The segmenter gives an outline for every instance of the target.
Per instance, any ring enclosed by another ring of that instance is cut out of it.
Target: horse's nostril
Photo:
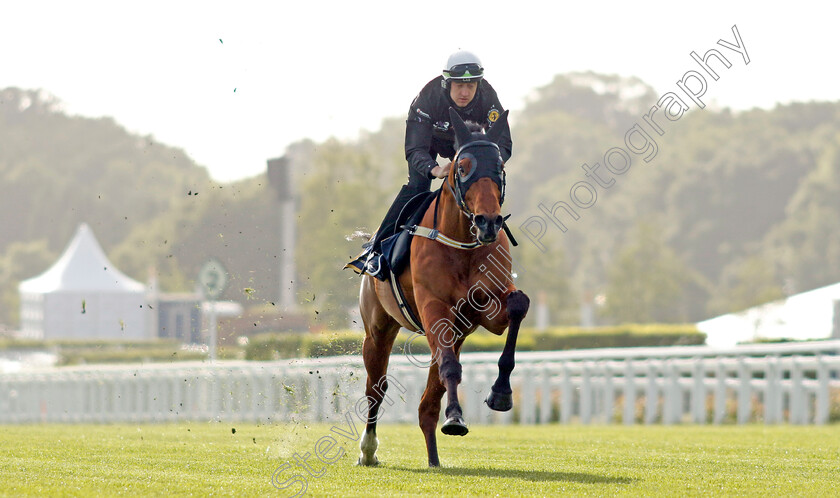
[[[475,224],[480,227],[486,226],[487,222],[486,216],[482,215],[476,215],[474,219]]]
[[[502,216],[501,215],[497,215],[495,219],[495,224],[496,226],[500,226],[503,224],[504,220]]]

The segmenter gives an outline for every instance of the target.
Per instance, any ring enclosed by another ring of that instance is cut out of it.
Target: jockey
[[[464,121],[472,121],[488,128],[492,126],[504,110],[499,101],[495,91],[483,77],[484,68],[477,56],[467,51],[457,51],[450,56],[441,75],[427,83],[411,104],[406,122],[405,153],[408,164],[408,182],[401,189],[372,240],[365,244],[362,253],[345,266],[361,274],[368,274],[385,281],[387,277],[386,263],[381,255],[381,241],[395,233],[395,223],[402,209],[409,200],[417,194],[429,191],[432,179],[447,177],[455,154],[454,144],[455,138],[453,129],[449,122],[448,108],[453,107]],[[512,143],[509,128],[504,131],[499,145],[502,159],[506,162],[511,157]],[[438,165],[436,158],[439,156],[449,159],[449,163],[443,166]]]

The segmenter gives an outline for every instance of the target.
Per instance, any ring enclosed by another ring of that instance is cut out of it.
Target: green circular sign
[[[206,299],[214,300],[221,296],[225,289],[228,282],[228,278],[227,273],[221,262],[212,258],[204,264],[198,274],[198,280],[204,293]]]

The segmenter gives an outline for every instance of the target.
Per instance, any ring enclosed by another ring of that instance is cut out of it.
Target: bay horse
[[[443,393],[447,394],[446,419],[440,430],[447,435],[466,435],[468,431],[458,399],[457,387],[461,380],[460,350],[465,338],[480,325],[497,336],[508,330],[505,346],[498,363],[499,374],[485,402],[493,410],[506,411],[512,407],[511,372],[514,366],[514,352],[518,331],[529,307],[529,297],[513,285],[508,237],[502,230],[501,204],[504,198],[504,165],[498,148],[499,132],[507,119],[508,111],[504,112],[486,134],[481,131],[472,131],[451,107],[450,118],[456,137],[456,155],[444,184],[427,210],[419,226],[424,228],[425,236],[414,236],[410,246],[410,263],[397,277],[405,295],[405,303],[422,324],[421,331],[401,311],[390,284],[367,275],[363,277],[360,292],[360,309],[365,331],[362,352],[367,375],[366,390],[368,405],[367,424],[360,446],[359,465],[377,465],[376,420],[387,386],[387,368],[391,351],[400,327],[426,335],[433,358],[428,375],[427,384],[419,405],[419,424],[425,438],[429,467],[440,466],[435,431],[438,423]]]

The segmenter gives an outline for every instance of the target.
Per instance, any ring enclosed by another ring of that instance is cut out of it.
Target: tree
[[[20,304],[18,286],[20,281],[34,277],[44,272],[56,259],[56,254],[49,250],[46,240],[42,240],[27,242],[15,242],[9,245],[5,253],[0,258],[0,323],[5,323],[11,325],[17,325],[19,321],[19,312]]]
[[[840,102],[797,103],[747,111],[696,109],[674,122],[655,115],[665,134],[657,135],[643,118],[660,96],[639,79],[589,73],[559,75],[552,83],[536,90],[524,109],[513,116],[514,156],[507,166],[508,190],[504,210],[514,231],[530,216],[543,216],[551,239],[548,253],[536,252],[523,235],[512,253],[525,267],[516,284],[537,299],[541,291],[550,296],[552,318],[575,321],[576,296],[610,290],[612,320],[671,319],[699,320],[733,302],[739,306],[774,295],[782,281],[786,292],[812,288],[840,280]],[[80,222],[87,221],[117,267],[138,280],[147,280],[149,267],[156,269],[163,290],[191,291],[200,265],[210,255],[221,259],[232,275],[226,299],[236,299],[246,306],[275,300],[279,282],[276,260],[283,248],[279,247],[277,205],[263,175],[226,185],[217,184],[181,150],[158,143],[150,136],[133,136],[109,118],[92,119],[65,115],[58,100],[43,92],[10,88],[0,91],[0,208],[6,215],[0,227],[0,254],[7,254],[11,244],[44,241],[51,254],[63,248]],[[346,308],[356,306],[359,278],[340,267],[359,250],[363,240],[344,240],[357,229],[374,230],[405,176],[404,117],[385,120],[380,130],[361,133],[356,140],[302,141],[287,148],[299,198],[297,258],[299,298],[319,325],[343,327]],[[626,147],[625,134],[635,122],[649,131],[658,144],[658,154],[650,163],[632,153],[632,168],[621,174],[609,174],[603,156],[612,147]],[[579,219],[565,219],[569,229],[562,233],[537,206],[571,201],[570,188],[585,180],[597,190],[597,204],[578,209]],[[638,221],[656,217],[652,247],[641,246]],[[616,181],[608,188],[585,176],[581,164],[600,165],[599,173]],[[16,279],[30,275],[4,276],[8,299],[16,299]],[[636,261],[657,247],[664,252],[652,259],[652,270]],[[640,290],[636,297],[632,283],[659,291]],[[650,272],[670,275],[656,282]]]
[[[376,229],[395,191],[382,183],[381,176],[395,166],[376,159],[382,157],[362,146],[331,140],[318,148],[311,164],[306,165],[306,173],[300,185],[301,197],[298,231],[297,264],[301,271],[300,291],[302,295],[301,300],[318,311],[317,322],[332,328],[347,327],[347,309],[358,306],[358,287],[361,280],[353,271],[341,269],[361,248],[364,237],[352,238],[353,233],[370,232]],[[404,161],[398,167],[404,170]]]
[[[709,302],[709,309],[711,313],[717,315],[738,312],[762,304],[783,298],[784,294],[781,286],[778,282],[773,266],[760,255],[754,255],[744,259],[733,262],[724,269],[721,283],[713,294]]]
[[[512,270],[518,275],[514,282],[516,286],[530,296],[532,305],[526,320],[532,327],[536,322],[537,308],[541,294],[545,297],[549,315],[550,325],[568,325],[577,324],[578,316],[578,302],[571,290],[570,281],[570,273],[566,263],[564,252],[555,241],[544,241],[547,250],[543,253],[532,243],[526,241],[515,247],[511,247],[511,254],[516,265]]]
[[[840,278],[840,148],[837,144],[840,137],[840,132],[834,136],[832,146],[826,147],[814,168],[802,182],[786,206],[786,219],[766,235],[767,256],[778,262],[783,281],[793,284],[791,290],[802,291],[837,282]]]
[[[523,111],[522,115],[531,118],[545,112],[562,111],[593,122],[605,124],[611,128],[623,132],[658,99],[655,90],[638,78],[601,74],[590,71],[557,75],[551,83],[536,90],[536,96]]]
[[[201,266],[211,257],[220,260],[228,272],[228,287],[221,299],[241,301],[244,305],[276,301],[279,284],[277,273],[277,259],[279,252],[279,223],[273,193],[264,174],[256,177],[227,185],[209,184],[207,188],[183,194],[171,212],[136,226],[123,242],[110,252],[113,263],[123,271],[137,279],[145,281],[150,270],[154,270],[162,289],[166,291],[191,291],[195,289],[195,279]]]
[[[67,243],[81,222],[86,222],[94,229],[104,246],[115,245],[125,237],[134,226],[170,209],[173,202],[188,192],[203,189],[209,177],[205,169],[198,166],[181,150],[158,143],[153,137],[132,135],[109,118],[95,119],[66,115],[57,99],[41,91],[7,88],[0,91],[0,183],[0,212],[18,214],[4,217],[0,237],[0,253],[12,242],[46,239],[51,250],[58,251]]]
[[[614,321],[620,323],[673,322],[685,322],[685,312],[683,298],[687,286],[694,276],[670,247],[665,244],[659,227],[649,222],[639,223],[631,241],[621,251],[608,270],[605,315]]]

